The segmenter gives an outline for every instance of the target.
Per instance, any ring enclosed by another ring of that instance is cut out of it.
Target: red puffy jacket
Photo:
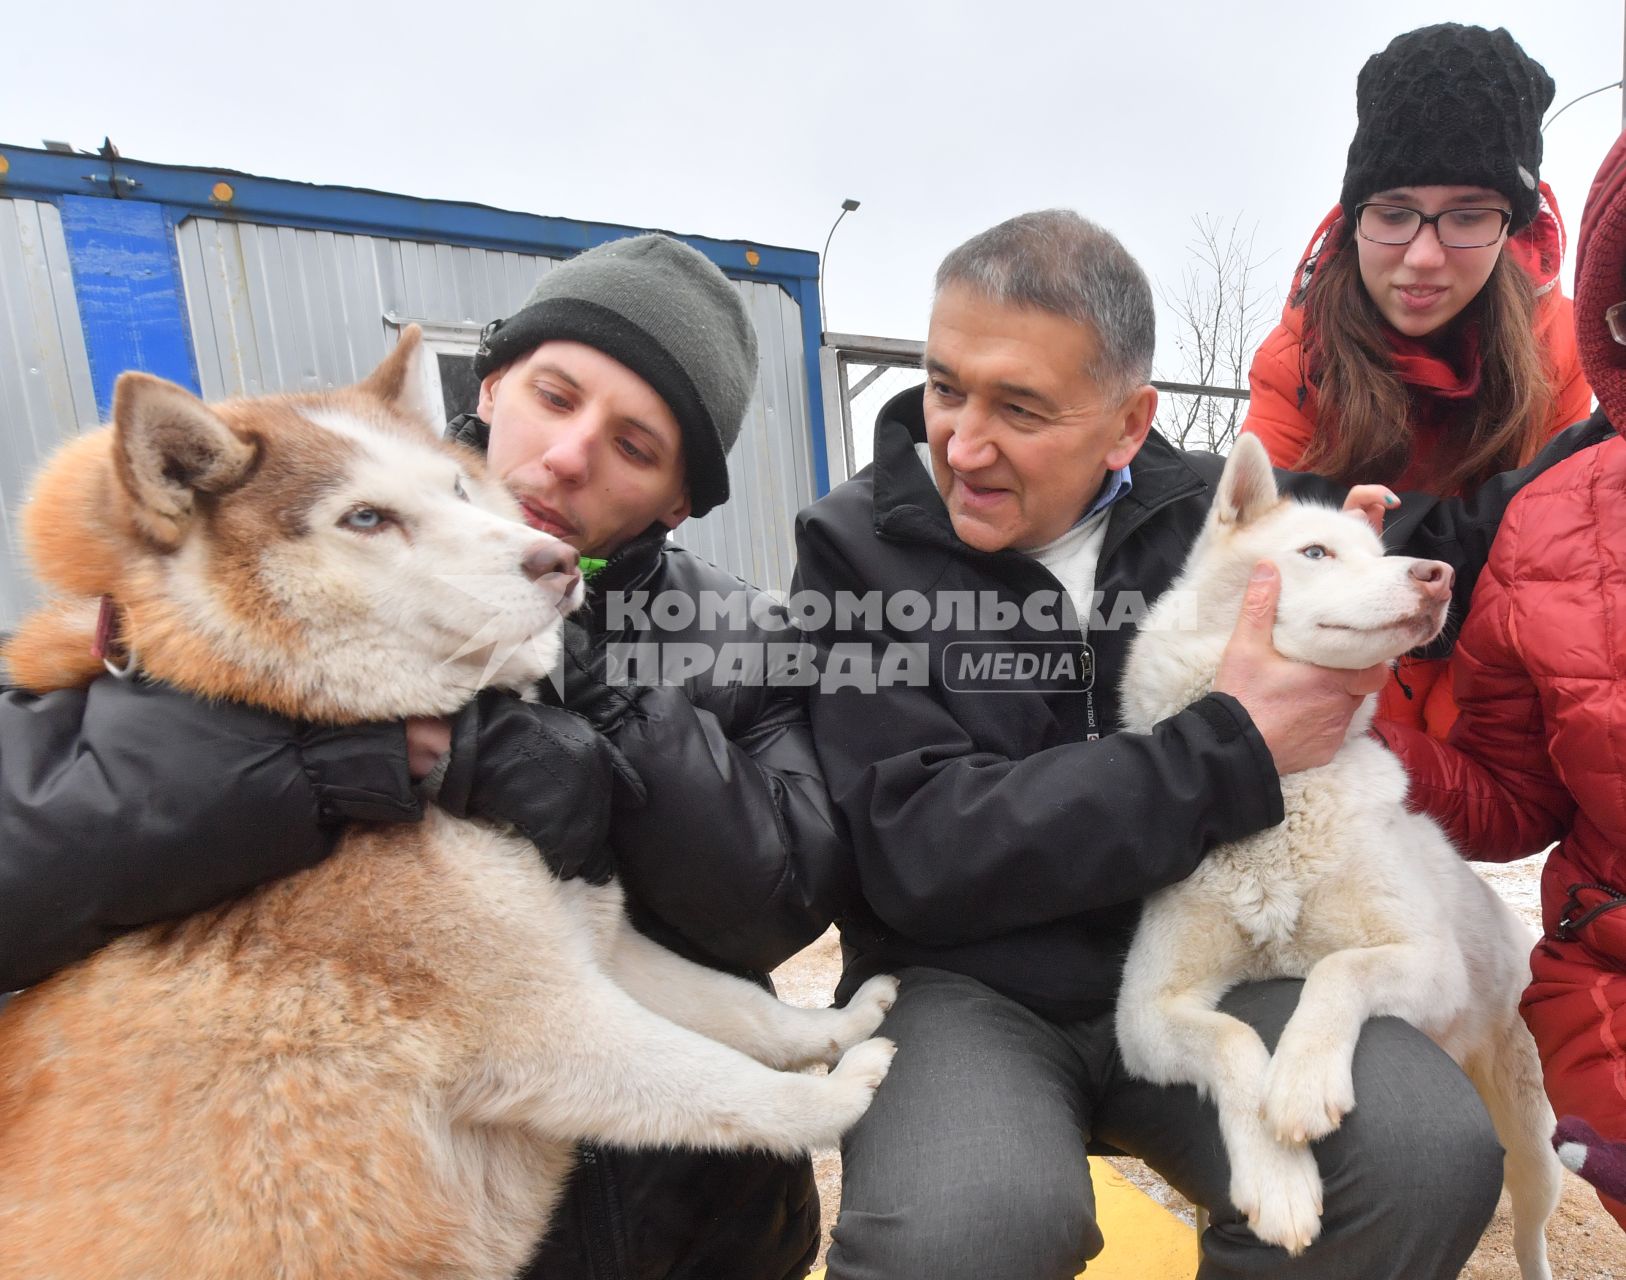
[[[1319,417],[1316,392],[1305,373],[1303,344],[1304,308],[1295,304],[1306,284],[1306,266],[1315,259],[1343,213],[1337,206],[1320,224],[1297,268],[1281,321],[1257,350],[1249,372],[1251,399],[1242,430],[1258,435],[1276,466],[1296,470],[1310,443]],[[1564,251],[1564,225],[1551,189],[1541,184],[1542,204],[1536,219],[1507,241],[1506,252],[1523,267],[1540,294],[1535,315],[1535,333],[1544,350],[1552,379],[1553,407],[1540,432],[1525,443],[1520,462],[1528,461],[1554,433],[1589,416],[1592,396],[1577,355],[1572,304],[1563,294],[1558,279]],[[1378,716],[1444,736],[1456,714],[1445,662],[1407,660],[1381,694]],[[1396,487],[1434,494],[1439,492],[1433,460],[1437,440],[1418,439],[1416,459]]]
[[[1508,509],[1455,651],[1452,676],[1460,715],[1445,744],[1399,725],[1378,725],[1378,732],[1401,755],[1413,779],[1411,803],[1441,822],[1458,846],[1474,857],[1507,861],[1561,841],[1547,859],[1542,878],[1543,939],[1532,956],[1533,979],[1521,1008],[1541,1050],[1549,1093],[1557,1113],[1583,1116],[1607,1137],[1626,1140],[1626,440],[1616,437],[1553,468],[1520,492]],[[1626,1227],[1626,1204],[1605,1199],[1604,1204]]]

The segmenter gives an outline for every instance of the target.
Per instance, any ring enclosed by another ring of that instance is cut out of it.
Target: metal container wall
[[[177,226],[178,251],[200,382],[205,397],[325,388],[356,381],[382,358],[395,339],[388,315],[472,329],[515,310],[555,259],[407,240],[192,217]],[[815,497],[800,310],[776,284],[738,281],[758,332],[761,356],[758,387],[740,440],[730,456],[731,502],[703,519],[686,522],[675,537],[700,554],[763,588],[787,590],[794,562],[792,527],[795,512]]]
[[[788,591],[795,563],[794,520],[797,512],[817,497],[808,421],[809,392],[803,355],[800,306],[777,285],[736,281],[759,338],[758,384],[739,437],[729,456],[730,500],[703,518],[687,520],[674,535],[677,541],[756,586],[780,592]]]
[[[0,631],[13,626],[37,598],[37,589],[22,564],[16,519],[33,473],[59,442],[99,424],[90,370],[59,212],[51,203],[19,199],[0,199],[0,535],[5,549],[0,561]]]
[[[553,261],[539,257],[403,240],[192,217],[177,225],[177,247],[203,397],[321,389],[353,383],[373,368],[393,345],[394,329],[383,320],[386,313],[447,324],[478,326],[517,307]]]

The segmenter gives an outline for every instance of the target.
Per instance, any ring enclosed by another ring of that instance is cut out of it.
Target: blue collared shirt
[[[1108,472],[1104,478],[1100,489],[1077,523],[1081,523],[1105,510],[1132,490],[1132,479],[1129,464],[1122,468]]]

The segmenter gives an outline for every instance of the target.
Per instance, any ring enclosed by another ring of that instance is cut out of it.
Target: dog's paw
[[[1323,1191],[1320,1173],[1308,1146],[1276,1146],[1244,1160],[1234,1160],[1230,1193],[1233,1203],[1246,1216],[1251,1230],[1262,1241],[1284,1248],[1291,1256],[1301,1253],[1320,1235]]]
[[[831,1138],[832,1144],[868,1110],[877,1089],[889,1071],[896,1047],[892,1041],[877,1037],[865,1041],[851,1048],[824,1080],[830,1098],[828,1116],[835,1128]]]
[[[896,1051],[896,1044],[888,1038],[876,1037],[857,1044],[845,1053],[830,1074],[830,1078],[859,1085],[873,1093],[887,1074]]]
[[[1317,1141],[1336,1130],[1355,1105],[1350,1055],[1339,1052],[1297,1052],[1284,1041],[1273,1058],[1264,1083],[1262,1110],[1265,1125],[1280,1143],[1295,1144]]]
[[[818,1016],[829,1021],[821,1024],[829,1032],[821,1051],[814,1054],[812,1060],[826,1066],[834,1066],[849,1049],[872,1036],[896,1001],[899,981],[891,976],[877,976],[866,981],[843,1008],[823,1011]]]
[[[896,1002],[899,986],[898,979],[889,975],[880,975],[867,980],[841,1010],[848,1016],[849,1027],[854,1033],[854,1041],[860,1040],[873,1034]]]
[[[869,1108],[881,1083],[888,1073],[896,1050],[895,1044],[886,1038],[872,1038],[852,1047],[826,1076],[798,1076],[807,1088],[816,1090],[817,1097],[812,1122],[817,1128],[814,1136],[799,1139],[807,1149],[831,1148],[838,1145],[843,1134],[855,1124]]]

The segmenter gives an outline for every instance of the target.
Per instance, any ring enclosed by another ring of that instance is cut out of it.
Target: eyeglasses
[[[1604,318],[1613,339],[1617,344],[1626,345],[1626,301],[1614,304],[1604,311]]]
[[[1355,207],[1356,227],[1363,238],[1374,243],[1391,246],[1409,245],[1425,225],[1433,225],[1442,247],[1461,249],[1487,247],[1497,242],[1510,224],[1512,215],[1509,210],[1495,207],[1447,209],[1435,214],[1425,214],[1413,208],[1374,203],[1362,203]]]

